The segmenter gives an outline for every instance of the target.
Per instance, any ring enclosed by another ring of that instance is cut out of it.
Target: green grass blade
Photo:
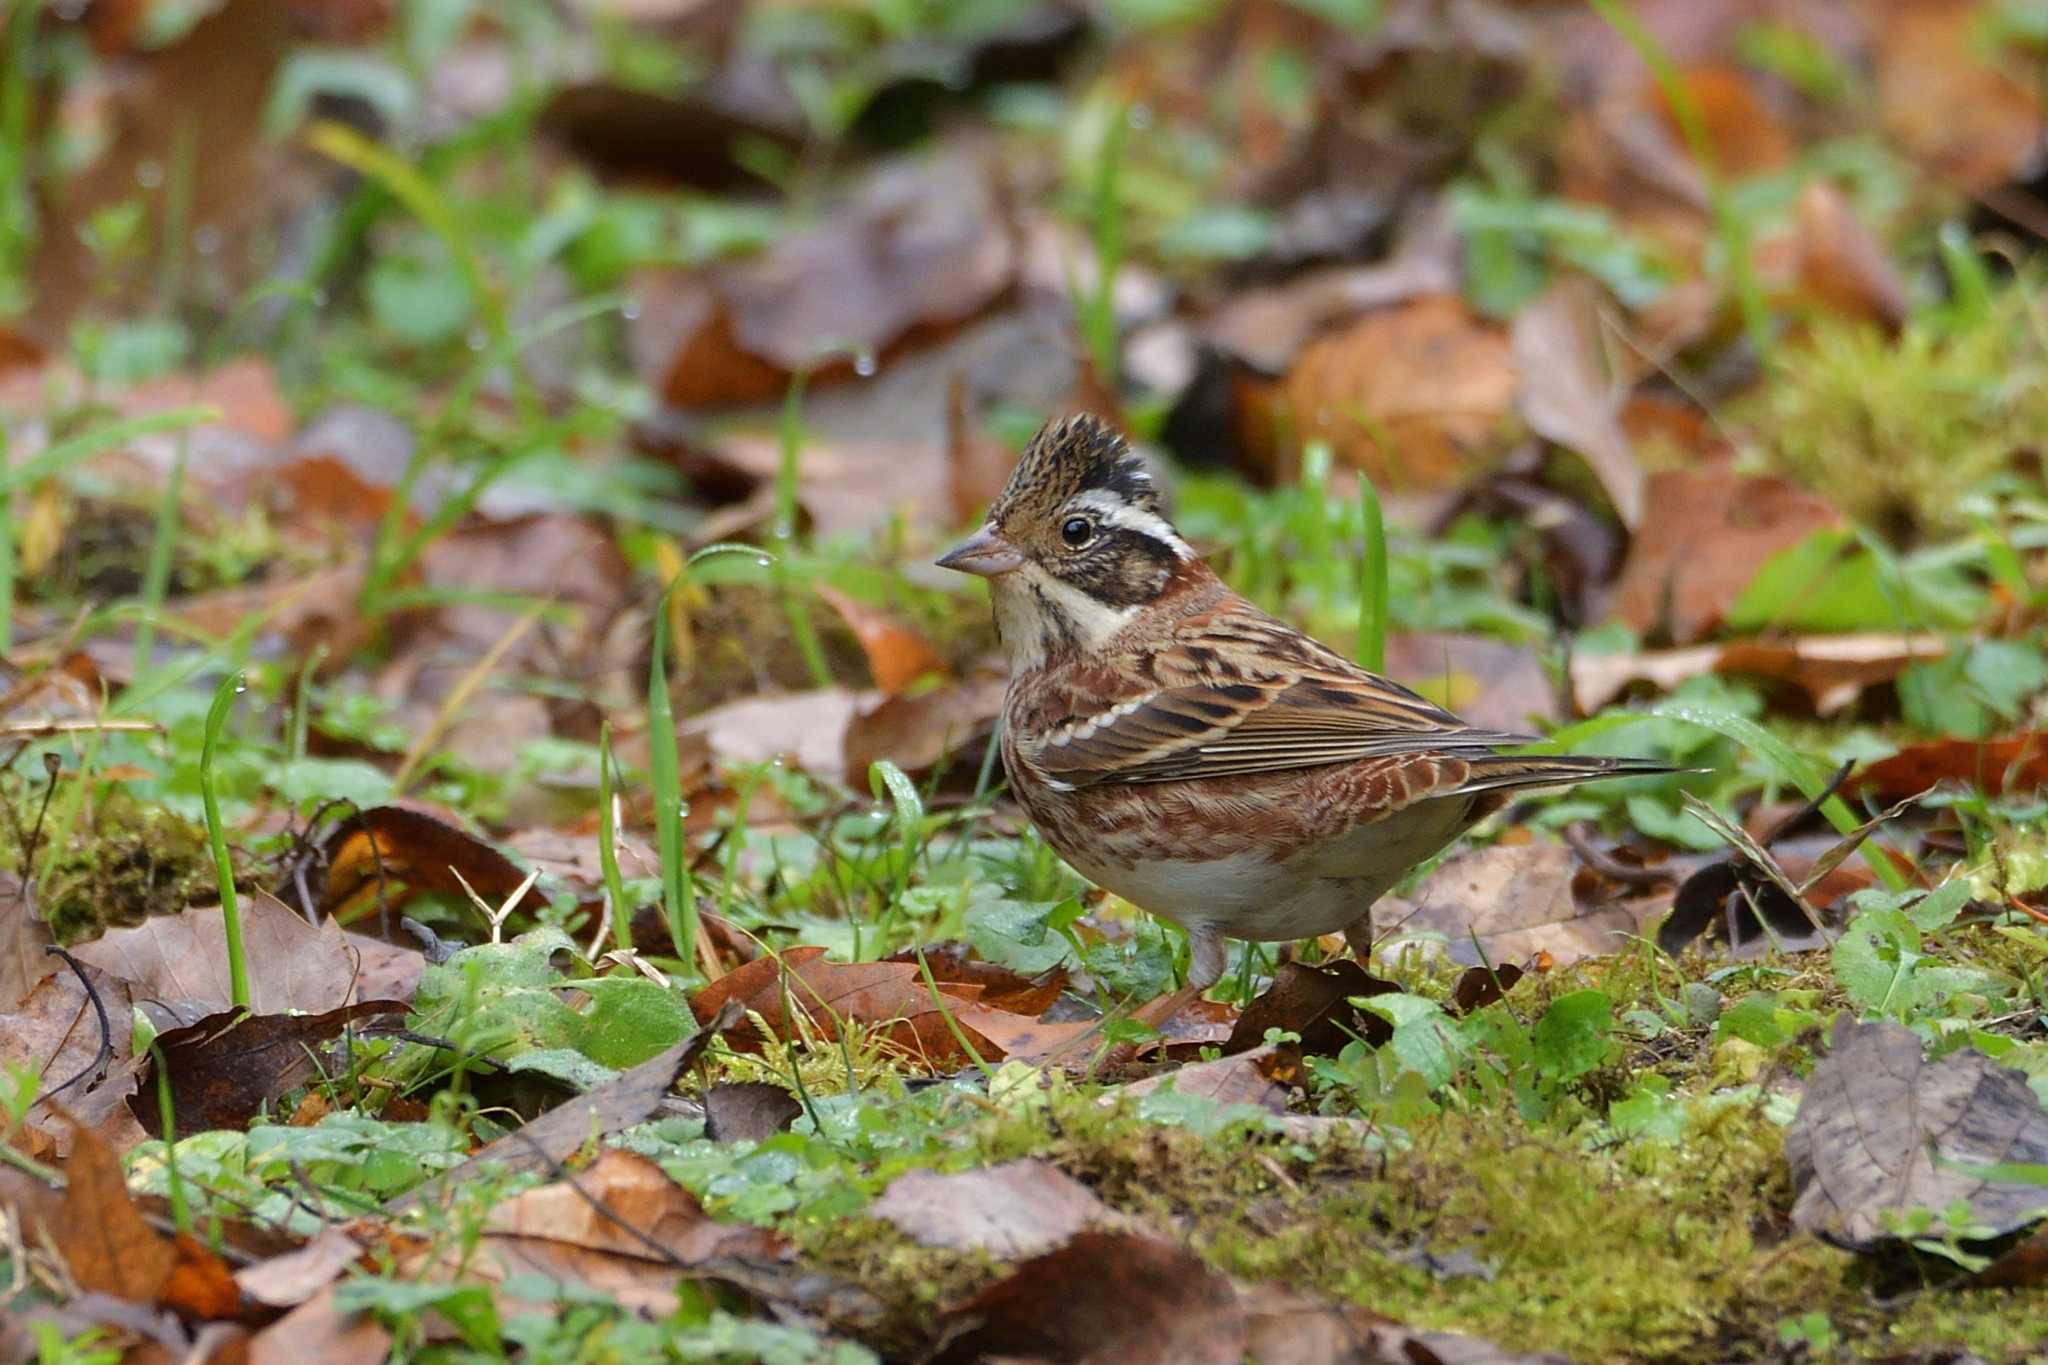
[[[684,581],[680,573],[670,583],[659,601],[653,635],[653,651],[649,674],[647,715],[650,776],[654,791],[657,844],[661,865],[664,909],[676,955],[685,977],[700,978],[697,963],[698,917],[684,843],[679,744],[666,677],[666,658],[669,647],[669,614],[677,587]]]
[[[200,780],[206,827],[218,877],[230,979],[231,1002],[236,1009],[248,1009],[250,1001],[246,962],[233,869],[219,804],[214,768],[220,734],[239,694],[245,689],[242,675],[238,671],[227,674],[215,692],[205,723],[200,770]]]

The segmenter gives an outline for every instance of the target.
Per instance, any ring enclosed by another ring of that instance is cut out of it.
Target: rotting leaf
[[[37,1078],[38,1106],[30,1112],[29,1125],[64,1146],[72,1124],[58,1117],[52,1100],[61,1104],[69,1118],[93,1129],[120,1151],[142,1136],[123,1104],[136,1089],[139,1066],[132,1052],[134,998],[128,983],[83,963],[81,973],[66,971],[45,979],[18,1008],[5,1015],[6,1027],[0,1029],[0,1066],[18,1067]],[[105,1036],[91,997],[95,993],[108,1018]],[[104,1070],[98,1068],[105,1043]]]
[[[1624,525],[1633,530],[1641,525],[1645,511],[1645,477],[1618,419],[1626,387],[1607,378],[1601,365],[1597,291],[1591,282],[1577,277],[1560,280],[1516,315],[1510,333],[1515,365],[1519,375],[1518,404],[1525,419],[1538,435],[1579,455],[1594,472]]]
[[[72,1149],[62,1168],[66,1183],[61,1195],[37,1185],[13,1210],[29,1243],[54,1245],[79,1289],[100,1292],[146,1305],[159,1304],[180,1256],[170,1240],[148,1225],[129,1193],[119,1156],[90,1128],[58,1110],[72,1127]],[[0,1193],[13,1197],[8,1186],[0,1186]]]
[[[228,1010],[158,1035],[156,1042],[168,1078],[177,1132],[181,1135],[202,1130],[243,1127],[268,1104],[320,1072],[315,1048],[332,1040],[358,1021],[405,1013],[410,1006],[399,1000],[361,1002],[315,1015],[242,1015],[241,1011]],[[129,1099],[132,1112],[152,1136],[161,1136],[161,1111],[155,1086],[156,1065],[153,1057],[144,1066],[139,1092]]]
[[[294,1308],[314,1298],[363,1257],[367,1247],[343,1225],[330,1224],[300,1247],[245,1267],[234,1275],[238,1287],[251,1300],[272,1308]]]
[[[1950,737],[1908,745],[1892,756],[1869,763],[1857,773],[1852,783],[1858,790],[1885,800],[1896,800],[1945,783],[1962,783],[1991,795],[2034,791],[2048,782],[2048,732],[2028,731],[1996,739],[1976,740]]]
[[[1710,635],[1740,598],[1761,565],[1779,553],[1801,544],[1813,533],[1841,525],[1840,513],[1812,494],[1780,479],[1742,475],[1725,465],[1658,471],[1647,479],[1646,512],[1614,590],[1609,612],[1641,636],[1688,644]]]
[[[1892,1021],[1856,1022],[1844,1018],[1835,1029],[1832,1048],[1813,1070],[1784,1144],[1796,1195],[1791,1217],[1798,1226],[1850,1251],[1877,1252],[1897,1247],[1907,1238],[1897,1220],[1922,1210],[1939,1219],[1958,1202],[1968,1207],[1970,1226],[1963,1241],[1982,1241],[2005,1236],[2048,1214],[2048,1186],[1988,1179],[1978,1168],[2007,1164],[2048,1165],[2048,1117],[2022,1074],[1965,1047],[1930,1063],[1916,1034]]]
[[[958,153],[887,167],[869,179],[851,200],[820,216],[817,225],[756,256],[694,272],[645,272],[634,287],[640,303],[630,337],[637,370],[667,401],[681,408],[716,408],[779,399],[794,373],[809,371],[812,384],[848,381],[895,353],[942,335],[986,309],[1011,285],[1017,266],[1017,251],[1002,221],[988,177],[970,158]]]
[[[1400,991],[1399,985],[1372,976],[1360,963],[1350,959],[1341,959],[1316,967],[1293,961],[1280,965],[1269,988],[1245,1006],[1222,1050],[1228,1056],[1262,1046],[1270,1029],[1284,1030],[1299,1035],[1298,1049],[1303,1055],[1334,1056],[1355,1039],[1360,1039],[1377,1048],[1391,1036],[1394,1027],[1382,1016],[1353,1006],[1351,999]]]
[[[929,675],[945,675],[945,664],[922,636],[885,610],[860,601],[826,584],[819,584],[815,591],[834,608],[859,642],[875,686],[888,696],[898,696]]]
[[[403,902],[397,893],[401,885],[434,889],[466,901],[465,884],[495,908],[521,887],[527,874],[500,850],[429,811],[408,805],[372,807],[344,820],[325,838],[326,877],[316,892],[323,915],[342,916],[358,905],[375,904],[381,887],[394,910]],[[539,892],[530,890],[521,904],[530,909],[539,902]]]
[[[1453,961],[1479,966],[1481,953],[1488,962],[1521,961],[1545,951],[1559,965],[1616,951],[1625,936],[1640,932],[1638,914],[1624,901],[1582,905],[1576,897],[1573,854],[1566,846],[1544,842],[1495,845],[1454,855],[1439,866],[1414,893],[1412,912],[1404,919],[1385,911],[1377,927],[1388,934],[1440,933]]]
[[[911,695],[887,697],[872,706],[856,707],[846,726],[842,746],[844,772],[863,774],[875,760],[887,758],[909,774],[920,775],[952,763],[969,778],[977,771],[1000,709],[1007,678],[994,669],[976,669],[958,682]]]
[[[823,947],[799,947],[746,964],[702,989],[690,1004],[701,1021],[730,1002],[759,1015],[778,1037],[792,1038],[804,1028],[827,1040],[837,1038],[841,1019],[879,1027],[891,1042],[935,1066],[964,1065],[973,1059],[964,1054],[916,964],[897,961],[841,964],[825,960]],[[1000,1058],[1005,1051],[976,1026],[984,1016],[999,1018],[1008,1012],[981,1008],[982,985],[940,980],[937,989],[971,1047],[986,1061]],[[759,1050],[764,1041],[750,1025],[734,1030],[728,1042],[739,1051]],[[799,1027],[791,1012],[804,1021]]]
[[[1452,1012],[1459,1014],[1470,1014],[1504,999],[1525,974],[1521,968],[1511,963],[1505,963],[1495,966],[1473,966],[1463,972],[1455,984],[1452,994]]]
[[[1643,682],[1665,693],[1694,677],[1710,674],[1751,677],[1788,683],[1805,693],[1817,716],[1831,716],[1851,704],[1869,687],[1893,681],[1914,664],[1941,658],[1949,651],[1949,638],[1936,634],[1867,633],[1733,641],[1633,654],[1575,653],[1569,666],[1574,708],[1581,714],[1597,713],[1632,683]]]
[[[1175,1094],[1196,1097],[1222,1105],[1244,1105],[1278,1115],[1285,1114],[1299,1057],[1292,1049],[1263,1044],[1248,1051],[1198,1063],[1116,1087],[1108,1095],[1140,1099],[1170,1086]]]
[[[551,1170],[588,1142],[644,1121],[655,1113],[679,1076],[714,1039],[744,1018],[742,1008],[732,1003],[707,1016],[698,1032],[606,1083],[574,1097],[509,1134],[494,1141],[426,1187],[396,1199],[386,1210],[394,1214],[445,1196],[452,1188],[493,1168],[509,1173]]]
[[[802,1105],[783,1087],[767,1082],[719,1082],[705,1092],[702,1102],[705,1116],[705,1136],[716,1142],[760,1141],[786,1130],[803,1111]]]
[[[315,1360],[325,1365],[378,1365],[389,1358],[393,1342],[392,1333],[368,1313],[343,1313],[338,1304],[331,1284],[249,1339],[248,1365],[304,1365]]]
[[[947,941],[916,948],[906,948],[888,956],[882,961],[916,963],[922,958],[936,982],[952,982],[979,986],[981,990],[976,1002],[988,1008],[1007,1011],[1036,1018],[1050,1008],[1066,988],[1068,976],[1065,966],[1056,966],[1036,976],[1026,977],[1005,967],[973,957],[970,945],[957,941]]]
[[[930,1365],[964,1365],[993,1357],[1030,1357],[1067,1361],[1118,1362],[1122,1365],[1239,1365],[1247,1344],[1247,1316],[1230,1282],[1189,1251],[1140,1233],[1083,1231],[1060,1248],[1022,1263],[1010,1275],[948,1310],[940,1321],[945,1340]]]
[[[1452,1365],[1568,1365],[1566,1358],[1546,1353],[1516,1353],[1475,1338],[1408,1327],[1353,1303],[1325,1300],[1274,1284],[1239,1284],[1238,1293],[1249,1319],[1248,1356],[1263,1365]]]
[[[53,941],[48,926],[37,913],[28,885],[13,873],[0,868],[0,1009],[12,1010],[28,999],[33,989],[57,967],[57,960],[43,950]]]
[[[1047,1161],[1026,1158],[980,1169],[948,1174],[916,1169],[898,1176],[865,1212],[889,1223],[924,1246],[952,1250],[979,1250],[1006,1260],[1047,1253],[1088,1229],[1118,1229],[1129,1221],[1101,1201],[1092,1191]]]
[[[224,928],[220,907],[212,906],[154,918],[135,928],[116,929],[74,950],[78,958],[133,983],[136,996],[204,1014],[228,1009],[231,1000]],[[353,973],[355,959],[335,922],[327,921],[316,927],[274,897],[259,890],[243,892],[240,903],[243,940],[249,961],[262,965],[251,977],[249,1008],[257,1013],[280,1014],[290,1010],[324,1011],[339,1008],[359,993]]]
[[[503,1286],[515,1276],[534,1275],[600,1292],[631,1309],[657,1314],[673,1310],[677,1285],[687,1275],[700,1276],[705,1268],[733,1264],[776,1265],[790,1260],[794,1252],[780,1234],[753,1225],[720,1223],[707,1215],[698,1199],[648,1158],[621,1148],[604,1148],[589,1167],[575,1172],[557,1170],[555,1180],[493,1205],[473,1247],[445,1244],[404,1261],[400,1271],[408,1278],[434,1280],[459,1278]]]

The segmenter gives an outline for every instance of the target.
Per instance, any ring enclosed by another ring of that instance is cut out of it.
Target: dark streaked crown
[[[1159,495],[1151,475],[1120,432],[1096,416],[1082,412],[1049,422],[1030,442],[1003,491],[990,510],[990,519],[1000,525],[1017,513],[1048,512],[1082,491],[1097,490],[1114,494],[1129,505],[1156,513],[1160,511]]]

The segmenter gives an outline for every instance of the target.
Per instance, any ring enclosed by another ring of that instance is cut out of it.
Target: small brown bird
[[[1532,737],[1474,728],[1403,686],[1365,670],[1230,591],[1164,517],[1149,473],[1113,428],[1085,414],[1050,423],[1034,437],[982,527],[937,564],[989,579],[996,625],[1010,667],[1000,745],[1013,789],[1050,845],[1084,876],[1142,908],[1182,924],[1191,940],[1187,986],[1139,1012],[1157,1026],[1223,974],[1226,938],[1291,941],[1341,930],[1361,961],[1370,947],[1372,904],[1409,871],[1499,805],[1506,790],[1670,770],[1655,763],[1616,757],[1520,756],[1498,752]]]

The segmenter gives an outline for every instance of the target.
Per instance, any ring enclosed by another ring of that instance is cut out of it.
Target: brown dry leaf
[[[67,1184],[61,1195],[37,1189],[32,1206],[18,1206],[14,1211],[30,1245],[46,1241],[57,1249],[77,1287],[146,1305],[160,1304],[180,1255],[170,1240],[149,1226],[128,1191],[119,1156],[91,1129],[73,1120],[71,1152],[62,1167]]]
[[[324,649],[330,659],[345,659],[372,643],[375,625],[357,609],[366,571],[360,558],[299,577],[226,588],[172,600],[165,608],[174,619],[207,636],[225,638],[239,630],[252,616],[264,621],[260,641],[281,640],[288,655],[304,658]]]
[[[419,949],[394,944],[346,930],[343,936],[353,960],[357,995],[363,999],[412,1001],[425,966],[424,955]]]
[[[311,186],[304,178],[281,173],[288,149],[260,136],[275,74],[292,40],[290,7],[271,0],[227,0],[170,47],[117,60],[118,78],[73,84],[66,105],[105,100],[103,109],[63,107],[50,114],[59,126],[81,118],[99,123],[110,140],[88,166],[75,174],[45,178],[46,202],[30,277],[36,281],[31,328],[45,338],[61,337],[72,314],[91,301],[124,312],[162,286],[162,260],[154,250],[144,254],[144,266],[112,271],[92,249],[86,228],[95,212],[138,199],[149,217],[142,240],[156,242],[170,213],[171,176],[143,174],[146,167],[192,166],[184,200],[191,211],[179,249],[189,289],[227,309],[262,263],[250,248],[252,234],[285,200]],[[179,150],[184,139],[204,154],[186,157]],[[191,243],[209,239],[216,248],[203,255]]]
[[[878,1027],[891,1042],[937,1067],[971,1063],[954,1036],[915,963],[901,962],[835,963],[825,960],[823,947],[798,947],[750,962],[703,988],[690,1003],[699,1020],[710,1019],[723,1007],[734,1002],[757,1014],[779,1038],[796,1038],[806,1031],[826,1039],[837,1038],[841,1019]],[[1003,1013],[977,1008],[981,985],[940,981],[938,991],[972,1047],[985,1061],[999,1059],[1004,1051],[974,1027],[979,1017]],[[736,1050],[758,1050],[765,1041],[751,1025],[733,1029],[727,1040]],[[793,1010],[804,1022],[799,1026],[791,1016]]]
[[[1599,711],[1632,683],[1643,682],[1668,692],[1690,678],[1707,674],[1739,675],[1789,683],[1805,693],[1816,714],[1826,717],[1846,708],[1867,688],[1892,681],[1913,664],[1943,657],[1949,649],[1948,637],[1932,634],[1863,634],[1744,640],[1724,645],[1709,644],[1635,654],[1577,654],[1570,660],[1569,671],[1575,710],[1584,715]]]
[[[1373,977],[1360,963],[1344,958],[1316,967],[1298,962],[1283,963],[1276,972],[1270,988],[1246,1005],[1223,1048],[1225,1055],[1245,1052],[1262,1045],[1270,1028],[1299,1034],[1298,1051],[1305,1055],[1334,1056],[1355,1038],[1363,1038],[1370,1046],[1379,1046],[1391,1036],[1392,1026],[1384,1017],[1351,1005],[1350,999],[1400,991],[1399,985]]]
[[[1502,844],[1454,855],[1432,872],[1412,898],[1413,911],[1403,920],[1388,912],[1376,917],[1383,932],[1405,935],[1428,932],[1442,935],[1450,959],[1468,966],[1486,962],[1518,962],[1545,951],[1560,965],[1617,951],[1623,936],[1640,933],[1639,917],[1624,904],[1582,906],[1574,896],[1574,858],[1563,844],[1531,842],[1522,844]]]
[[[1273,1284],[1240,1284],[1237,1292],[1249,1318],[1248,1357],[1264,1365],[1570,1365],[1565,1357],[1548,1354],[1513,1352],[1476,1338],[1410,1328],[1355,1304],[1324,1300]]]
[[[1889,251],[1836,187],[1825,181],[1812,181],[1801,191],[1790,244],[1798,293],[1835,316],[1873,321],[1896,333],[1905,321],[1909,305],[1906,283]]]
[[[707,1216],[697,1198],[644,1156],[617,1148],[604,1148],[589,1167],[496,1204],[473,1247],[446,1245],[401,1261],[401,1274],[411,1279],[480,1281],[498,1287],[513,1276],[538,1274],[556,1282],[597,1290],[628,1308],[656,1316],[673,1310],[677,1285],[685,1278],[700,1278],[707,1267],[775,1267],[793,1259],[793,1249],[775,1232],[750,1225],[720,1223]]]
[[[2048,732],[2030,731],[1990,740],[1946,738],[1909,745],[1890,757],[1867,764],[1852,781],[1857,790],[1887,801],[1901,800],[1943,783],[1963,783],[1992,795],[2031,791],[2048,783]]]
[[[82,960],[133,983],[135,995],[209,1014],[230,1008],[231,998],[225,936],[220,906],[188,909],[179,915],[154,918],[137,927],[116,929],[73,951]],[[267,1014],[338,1009],[360,995],[353,973],[354,957],[331,919],[316,928],[272,895],[250,890],[239,897],[242,933],[247,959],[260,968],[250,974],[250,1010]]]
[[[1833,1045],[1809,1078],[1796,1116],[1785,1136],[1785,1152],[1796,1194],[1791,1216],[1798,1227],[1852,1250],[1870,1252],[1897,1247],[1902,1239],[1894,1219],[1916,1209],[1943,1211],[1960,1200],[1968,1205],[1978,1241],[2006,1236],[2048,1213],[2048,1188],[2023,1182],[1989,1180],[1973,1168],[2010,1163],[2024,1165],[2048,1163],[2048,1117],[2022,1074],[1967,1048],[1928,1062],[1919,1036],[1889,1020],[1861,1023],[1845,1018],[1834,1029]]]
[[[1456,235],[1446,230],[1420,234],[1386,262],[1369,266],[1331,266],[1308,270],[1282,284],[1241,290],[1229,297],[1203,325],[1200,333],[1207,342],[1259,373],[1275,377],[1286,372],[1307,342],[1328,328],[1372,310],[1388,307],[1424,295],[1451,295],[1457,291]]]
[[[705,1136],[715,1142],[760,1141],[786,1130],[803,1111],[803,1106],[781,1086],[765,1082],[718,1082],[703,1095]]]
[[[885,610],[860,601],[826,584],[819,584],[815,590],[839,614],[859,642],[875,686],[888,696],[898,696],[927,676],[946,674],[946,666],[927,641],[916,631]]]
[[[2020,178],[2042,153],[2043,108],[2038,93],[1998,68],[1980,40],[1978,26],[1985,11],[1975,0],[1899,0],[1882,8],[1882,17],[1871,24],[1878,115],[1888,134],[1920,160],[1964,192],[1983,191]]]
[[[216,407],[221,415],[215,426],[253,439],[269,446],[280,446],[289,441],[296,426],[295,416],[281,389],[271,363],[259,356],[242,356],[200,374],[167,376],[138,382],[120,393],[117,407],[124,417],[136,417],[196,405]],[[199,437],[207,428],[194,428],[193,437]]]
[[[785,757],[807,772],[836,781],[847,772],[843,747],[849,726],[862,704],[884,701],[878,693],[860,693],[837,687],[793,693],[747,697],[715,707],[685,722],[684,733],[706,742],[713,759],[726,764],[751,765]]]
[[[103,1037],[98,1014],[77,974],[67,969],[42,981],[20,1006],[0,1017],[0,1065],[16,1067],[38,1078],[38,1093],[43,1099],[31,1113],[29,1124],[61,1146],[68,1142],[72,1124],[56,1116],[55,1103],[61,1103],[69,1117],[91,1129],[122,1151],[144,1136],[125,1105],[137,1085],[139,1065],[132,1052],[131,1018],[134,1000],[129,984],[87,964],[83,971],[109,1020],[104,1040],[111,1050],[100,1074],[86,1074],[98,1063]]]
[[[821,537],[866,537],[900,520],[912,525],[952,528],[962,519],[956,508],[966,489],[983,490],[961,480],[986,478],[955,464],[940,443],[886,438],[807,439],[799,451],[798,501],[813,530]],[[771,432],[737,430],[722,433],[714,444],[702,445],[665,440],[658,447],[691,481],[739,498],[738,489],[765,490],[773,484],[781,462],[781,439]],[[1005,457],[1002,472],[1006,477],[1010,461]]]
[[[466,901],[464,883],[495,908],[519,889],[528,874],[492,845],[470,834],[431,809],[415,805],[391,805],[367,809],[337,825],[325,842],[326,876],[315,892],[323,916],[339,916],[359,905],[376,903],[380,890],[393,910],[404,903],[403,888],[433,889]],[[542,899],[535,890],[522,903],[530,908]]]
[[[996,1358],[1029,1358],[1110,1365],[1239,1365],[1247,1344],[1247,1316],[1230,1282],[1192,1253],[1149,1236],[1119,1232],[1082,1232],[1059,1249],[1022,1263],[1012,1274],[948,1310],[940,1321],[945,1343],[931,1359],[931,1365],[963,1365]]]
[[[1299,440],[1328,439],[1340,459],[1364,471],[1379,486],[1397,492],[1456,486],[1474,472],[1473,460],[1495,439],[1520,387],[1508,337],[1501,329],[1477,317],[1455,295],[1426,295],[1371,313],[1308,344],[1276,391],[1293,417]]]
[[[1659,471],[1647,480],[1647,510],[1609,604],[1610,614],[1642,636],[1686,645],[1710,635],[1748,586],[1759,567],[1776,554],[1800,544],[1814,533],[1841,525],[1840,514],[1811,493],[1780,479],[1740,475],[1726,465]]]
[[[1119,1095],[1136,1099],[1170,1086],[1176,1094],[1198,1096],[1221,1104],[1253,1106],[1273,1114],[1285,1114],[1293,1085],[1280,1077],[1293,1071],[1299,1060],[1272,1045],[1262,1044],[1256,1048],[1212,1061],[1194,1063],[1169,1072],[1119,1086],[1105,1093],[1105,1100]]]
[[[1437,632],[1400,632],[1386,638],[1385,674],[1419,691],[1476,726],[1522,733],[1559,715],[1558,690],[1538,653],[1531,648],[1484,636]]]
[[[407,1013],[408,1005],[395,999],[357,1003],[318,1014],[245,1014],[237,1010],[225,1011],[158,1035],[156,1049],[168,1078],[177,1133],[245,1127],[265,1106],[325,1070],[315,1048],[330,1042],[359,1021]],[[138,1094],[129,1107],[152,1136],[162,1136],[162,1114],[155,1082],[157,1067],[153,1057],[145,1062]]]
[[[1085,1230],[1122,1228],[1129,1221],[1103,1203],[1091,1190],[1046,1161],[1029,1158],[950,1175],[916,1169],[897,1177],[865,1212],[868,1216],[886,1221],[924,1246],[952,1250],[980,1250],[1002,1259],[1015,1259],[1049,1252]]]
[[[883,961],[917,963],[921,956],[936,981],[963,983],[981,987],[976,1002],[988,1008],[1037,1018],[1057,1000],[1067,985],[1067,970],[1061,965],[1029,979],[1007,968],[974,958],[969,945],[956,941],[948,941],[897,951]]]
[[[761,255],[701,270],[644,272],[633,290],[640,304],[630,335],[636,369],[667,401],[681,408],[719,408],[780,399],[794,373],[809,368],[813,385],[850,379],[898,353],[938,338],[993,304],[1014,279],[1017,254],[987,176],[972,157],[950,153],[882,168],[848,202],[823,215],[818,227],[781,242]]]
[[[1006,672],[989,666],[974,669],[958,682],[911,695],[883,698],[874,704],[858,707],[847,724],[842,743],[843,772],[863,778],[874,761],[887,758],[912,776],[921,776],[944,764],[961,765],[970,776],[978,770],[1001,709],[1007,682]]]
[[[1570,276],[1559,280],[1517,314],[1510,333],[1514,364],[1520,379],[1518,402],[1523,417],[1540,437],[1577,453],[1593,471],[1624,525],[1634,531],[1644,519],[1645,477],[1618,418],[1629,388],[1625,377],[1609,376],[1601,345],[1600,292],[1589,280]]]
[[[235,1280],[242,1292],[255,1302],[274,1308],[293,1308],[314,1298],[363,1257],[367,1248],[341,1224],[329,1224],[301,1247],[250,1265],[236,1272]]]
[[[14,1010],[58,966],[56,957],[43,951],[53,941],[49,929],[37,913],[27,885],[13,873],[0,868],[0,1010]]]
[[[368,1314],[343,1314],[336,1306],[331,1285],[252,1337],[249,1343],[248,1365],[358,1365],[382,1365],[390,1356],[393,1343],[392,1333]]]

